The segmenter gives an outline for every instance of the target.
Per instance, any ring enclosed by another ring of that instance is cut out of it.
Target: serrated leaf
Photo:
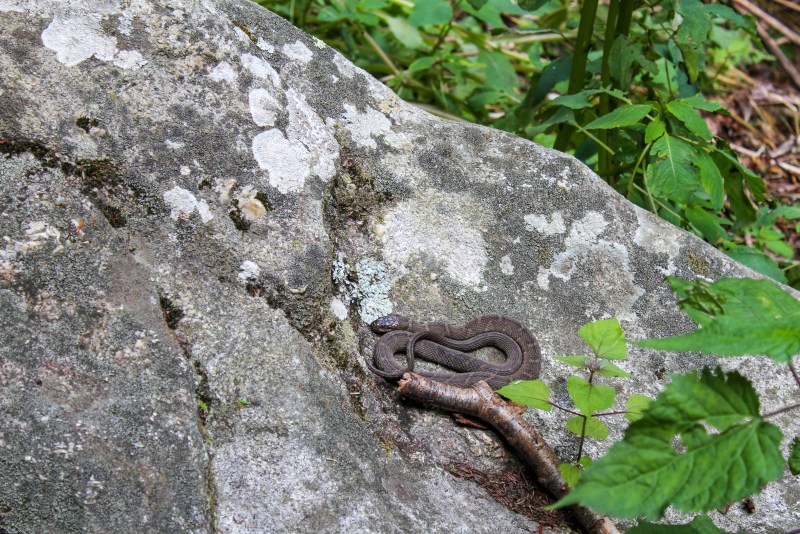
[[[610,359],[625,359],[627,356],[627,348],[624,334],[617,318],[611,318],[609,319],[594,321],[586,324],[581,327],[578,332],[581,338],[591,347],[593,351],[598,357]]]
[[[587,417],[585,429],[584,428],[584,418],[579,415],[568,420],[566,424],[566,429],[575,434],[580,436],[583,432],[585,436],[593,439],[602,440],[607,438],[609,433],[608,427],[601,421],[594,417]]]
[[[609,361],[600,361],[599,364],[601,367],[601,369],[597,370],[597,373],[605,376],[616,377],[631,377],[632,375],[619,367],[613,363]]]
[[[567,389],[575,405],[582,414],[589,416],[596,412],[604,410],[613,405],[616,395],[614,388],[597,384],[591,384],[581,377],[575,376],[569,376],[567,380]]]
[[[697,111],[689,105],[679,100],[675,100],[667,103],[667,109],[672,115],[678,119],[692,132],[696,134],[706,141],[710,141],[713,137],[706,123]]]
[[[780,363],[788,363],[793,355],[800,353],[800,302],[768,280],[757,280],[746,278],[722,278],[711,284],[699,281],[693,283],[669,276],[668,281],[680,296],[685,297],[679,304],[702,327],[685,335],[635,342],[640,346],[665,350],[682,351],[699,351],[704,353],[730,356],[764,354]],[[715,306],[701,307],[700,303],[715,302]]]
[[[516,403],[546,411],[551,411],[550,396],[550,389],[542,380],[517,380],[495,391],[506,398]]]
[[[800,475],[800,436],[795,438],[791,447],[788,462],[790,471],[794,476]]]
[[[778,264],[773,258],[754,248],[743,246],[737,246],[725,252],[728,256],[758,272],[775,280],[782,283],[787,283],[786,277]]]
[[[666,126],[663,120],[659,117],[650,122],[647,126],[645,130],[645,143],[650,143],[664,134],[666,130]]]
[[[700,180],[699,169],[693,166],[692,162],[696,155],[696,151],[693,146],[675,137],[665,133],[652,144],[651,153],[657,155],[657,161],[647,168],[647,182],[652,194],[657,197],[665,197],[684,205],[688,204],[692,192],[696,190]]]
[[[469,5],[471,5],[474,9],[479,10],[486,4],[488,0],[468,0]]]
[[[578,503],[588,506],[601,513],[624,518],[638,517],[659,518],[670,503],[683,512],[711,510],[759,491],[762,485],[783,474],[783,459],[780,452],[781,432],[777,427],[764,421],[758,413],[758,396],[747,379],[736,373],[711,372],[707,370],[699,377],[694,373],[672,376],[673,380],[649,407],[641,419],[630,424],[623,440],[614,444],[606,455],[592,464],[572,491],[557,503],[557,507]],[[691,439],[683,440],[684,451],[675,450],[673,439],[689,435]],[[715,428],[718,433],[707,434],[704,424]]]
[[[408,19],[409,23],[416,27],[427,25],[432,25],[445,24],[450,21],[453,15],[453,10],[450,4],[445,0],[426,0],[416,2]]]
[[[735,534],[720,529],[714,524],[708,516],[700,515],[694,518],[690,523],[682,525],[674,525],[656,524],[645,521],[640,523],[635,527],[627,531],[630,534]]]
[[[604,129],[624,127],[639,123],[650,111],[653,108],[647,104],[636,104],[618,108],[605,115],[594,120],[584,127],[587,129]]]
[[[641,419],[644,412],[654,399],[646,395],[633,393],[629,396],[626,402],[626,409],[625,418],[631,422]]]
[[[583,355],[572,355],[568,356],[554,356],[553,358],[569,365],[584,369],[587,368],[587,363],[591,361],[590,357]]]

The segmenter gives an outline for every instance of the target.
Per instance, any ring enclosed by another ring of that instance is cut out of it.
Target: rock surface
[[[494,501],[480,486],[447,473],[458,462],[493,473],[516,464],[493,433],[454,426],[446,415],[403,402],[363,365],[375,340],[365,323],[392,310],[415,317],[462,323],[482,313],[499,312],[520,318],[538,335],[545,358],[543,377],[562,398],[568,368],[548,356],[585,352],[576,330],[587,321],[616,315],[630,339],[675,334],[692,327],[661,280],[668,274],[690,277],[748,276],[752,273],[693,237],[631,205],[575,159],[501,132],[440,120],[408,105],[330,48],[253,3],[220,1],[0,0],[0,325],[0,529],[4,532],[525,532],[539,525]],[[800,489],[789,474],[757,497],[754,516],[737,507],[713,517],[721,528],[778,533],[800,523]],[[619,388],[656,395],[669,372],[698,368],[713,359],[632,349],[625,367],[637,377]],[[787,371],[764,360],[743,358],[721,362],[753,379],[767,411],[796,393]],[[559,454],[568,459],[577,449],[558,414],[530,414]],[[794,436],[800,427],[788,414],[776,422]],[[608,443],[590,443],[588,453],[600,454]],[[619,439],[625,426],[621,421],[610,437]]]

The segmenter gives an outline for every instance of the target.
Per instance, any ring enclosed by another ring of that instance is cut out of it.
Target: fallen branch
[[[398,391],[406,397],[428,403],[443,409],[471,416],[486,422],[498,431],[527,464],[532,467],[539,483],[543,487],[553,496],[558,499],[567,494],[569,487],[562,477],[558,469],[560,461],[536,429],[501,398],[482,380],[469,388],[460,388],[443,384],[412,373],[406,373],[400,381]],[[608,517],[601,516],[582,506],[573,505],[566,508],[588,534],[620,534],[613,523]]]
[[[775,18],[770,14],[761,9],[759,6],[754,4],[747,0],[734,0],[737,4],[779,32],[792,42],[800,46],[800,35],[797,34],[779,20]]]
[[[766,29],[757,20],[756,25],[757,31],[764,43],[770,51],[778,60],[784,70],[792,80],[796,87],[800,88],[800,73],[791,61],[786,56],[780,48],[776,41],[771,37]],[[737,0],[734,4],[734,8],[741,14],[747,14],[751,12],[748,9],[749,3],[741,0]]]

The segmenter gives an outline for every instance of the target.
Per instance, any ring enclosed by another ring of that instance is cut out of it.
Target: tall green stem
[[[575,50],[574,50],[568,89],[568,94],[573,94],[581,91],[584,87],[584,83],[588,54],[590,48],[597,11],[598,0],[585,0],[582,8]],[[572,125],[564,124],[558,134],[554,146],[557,150],[564,151],[574,130]]]
[[[611,0],[609,5],[604,40],[602,61],[601,68],[601,86],[604,90],[611,87],[610,63],[611,51],[615,39],[616,27],[616,23],[619,11],[619,0]],[[598,172],[602,175],[606,175],[611,163],[611,158],[609,152],[602,150],[598,150]],[[610,111],[610,101],[608,93],[601,93],[598,109],[598,116],[604,116]],[[603,144],[608,145],[609,131],[603,128],[599,133],[598,137]],[[613,186],[615,181],[614,176],[608,176],[609,183]]]

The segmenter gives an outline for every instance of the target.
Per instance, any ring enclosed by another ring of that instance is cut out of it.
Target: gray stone
[[[519,532],[536,530],[537,524],[506,509],[475,484],[447,473],[455,461],[488,471],[518,467],[492,432],[456,427],[445,414],[406,403],[364,367],[375,340],[365,322],[389,311],[459,323],[491,311],[515,316],[530,326],[541,342],[545,359],[543,377],[563,401],[568,368],[549,356],[586,352],[576,330],[587,321],[616,315],[630,338],[670,335],[692,328],[662,280],[667,273],[688,278],[754,275],[704,243],[630,204],[575,159],[498,131],[437,119],[409,105],[322,43],[252,3],[204,0],[197,2],[0,0],[0,324],[0,529],[4,532]],[[749,515],[737,507],[713,517],[719,527],[777,533],[800,523],[800,492],[789,474],[755,498],[757,514]],[[637,378],[617,383],[623,399],[631,392],[656,394],[670,373],[717,363],[710,358],[633,349],[624,366]],[[757,357],[722,360],[752,378],[768,411],[797,393],[785,369]],[[529,413],[564,460],[577,452],[560,413]],[[788,437],[800,432],[796,417],[775,417]],[[588,453],[600,455],[609,443],[588,443]],[[621,438],[625,422],[617,422],[610,438]]]

